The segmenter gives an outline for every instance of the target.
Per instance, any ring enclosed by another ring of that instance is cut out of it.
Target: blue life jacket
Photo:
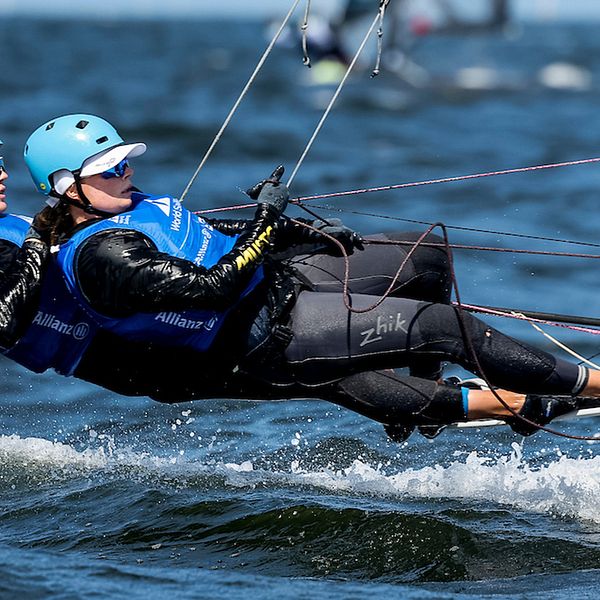
[[[41,322],[40,326],[31,325],[19,342],[12,348],[3,352],[5,355],[33,371],[41,372],[47,369],[50,363],[60,365],[60,360],[54,360],[56,355],[63,356],[67,365],[71,362],[71,358],[76,349],[76,345],[71,342],[73,337],[50,335],[46,336],[46,328],[59,328],[62,324],[63,329],[67,327],[62,306],[69,296],[56,265],[50,264],[50,270],[55,269],[54,278],[45,277],[43,287],[42,296],[46,298],[46,313],[38,312],[34,318],[34,322]],[[0,215],[0,239],[9,241],[20,247],[22,245],[31,222],[31,218],[17,215]],[[76,327],[76,337],[86,334],[87,328]],[[52,279],[57,285],[47,285]],[[54,311],[56,316],[46,317]],[[53,309],[48,307],[55,303]]]
[[[94,319],[74,300],[66,284],[55,258],[51,257],[47,265],[43,280],[39,306],[31,324],[24,334],[12,348],[5,352],[6,356],[30,370],[40,373],[51,368],[64,375],[72,375],[92,340],[97,329]]]
[[[139,231],[153,241],[159,251],[184,259],[209,268],[233,248],[237,237],[221,234],[200,218],[181,206],[180,202],[170,197],[155,198],[134,194],[135,205],[132,210],[92,224],[77,233],[61,247],[60,252],[50,260],[44,277],[39,308],[28,330],[15,346],[5,354],[12,359],[37,373],[52,368],[64,375],[72,375],[98,331],[104,329],[130,340],[159,342],[166,345],[187,346],[201,352],[209,348],[225,318],[228,311],[189,311],[146,313],[124,318],[107,317],[93,310],[82,296],[76,282],[74,270],[78,250],[89,237],[101,231],[121,229]],[[263,278],[262,268],[259,268],[241,297],[250,292]]]
[[[80,357],[91,341],[92,325],[86,315],[73,303],[56,261],[50,260],[43,280],[40,305],[31,325],[16,345],[2,353],[16,362],[35,372],[42,372],[51,367],[64,374],[71,374]],[[0,220],[0,238],[21,246],[31,222],[31,218],[15,215],[1,215]]]
[[[20,247],[25,239],[25,235],[31,223],[31,218],[25,216],[8,214],[2,214],[0,217],[0,239],[8,241]]]

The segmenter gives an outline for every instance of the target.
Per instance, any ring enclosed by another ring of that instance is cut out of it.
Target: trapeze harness
[[[75,268],[79,249],[92,235],[109,230],[133,230],[141,233],[152,241],[158,252],[186,260],[209,269],[234,247],[237,237],[221,234],[205,221],[184,208],[177,199],[169,197],[155,197],[133,194],[134,209],[108,219],[100,220],[76,233],[61,247],[43,290],[40,308],[29,330],[17,346],[11,358],[37,372],[52,368],[64,375],[72,375],[99,329],[106,330],[128,341],[151,341],[167,346],[188,347],[201,353],[210,347],[230,310],[191,310],[167,312],[142,313],[120,318],[108,317],[92,309],[79,290]],[[259,266],[240,299],[250,292],[263,279],[263,271]]]

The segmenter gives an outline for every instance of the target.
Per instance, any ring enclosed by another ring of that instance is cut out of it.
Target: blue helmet
[[[78,173],[86,159],[116,146],[123,145],[124,141],[112,125],[100,117],[86,114],[71,114],[52,119],[38,128],[29,136],[24,149],[24,158],[37,189],[48,196],[53,190],[52,174],[62,169]]]

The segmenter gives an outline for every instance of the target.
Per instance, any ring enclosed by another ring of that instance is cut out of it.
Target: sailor
[[[144,195],[133,186],[129,159],[146,151],[145,144],[126,144],[109,122],[92,115],[68,115],[46,122],[28,138],[24,156],[36,186],[49,200],[40,217],[54,243],[61,243],[57,259],[67,290],[61,324],[46,327],[46,334],[56,339],[78,332],[88,342],[74,345],[68,366],[63,361],[58,371],[79,376],[130,394],[144,393],[163,401],[221,397],[272,398],[315,397],[335,402],[383,423],[390,434],[402,439],[416,425],[424,427],[487,417],[513,419],[517,430],[527,435],[537,429],[518,420],[487,390],[446,384],[422,377],[396,375],[391,368],[431,366],[442,360],[456,363],[480,376],[485,375],[512,409],[543,424],[576,406],[575,395],[600,397],[600,375],[513,339],[449,305],[448,273],[436,266],[403,275],[391,296],[378,303],[390,280],[390,264],[398,264],[399,247],[371,245],[351,256],[351,312],[340,292],[344,263],[338,256],[340,243],[349,253],[364,246],[359,235],[339,223],[312,223],[310,229],[283,216],[290,193],[280,181],[281,169],[249,191],[258,206],[253,221],[207,221],[186,210],[175,198]],[[109,357],[112,364],[122,362],[120,374],[94,360],[106,355],[105,341],[119,339]],[[429,278],[436,282],[420,293],[410,285]],[[306,243],[312,246],[312,256],[305,255]],[[53,356],[46,365],[56,367]]]
[[[7,182],[8,176],[3,157],[0,155],[0,350],[7,350],[13,346],[30,323],[38,301],[42,275],[48,255],[48,247],[41,239],[36,231],[31,227],[29,218],[5,213],[7,206]],[[0,139],[0,153],[3,144]]]

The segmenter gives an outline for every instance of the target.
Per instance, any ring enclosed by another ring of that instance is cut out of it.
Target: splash
[[[222,485],[230,488],[281,487],[309,486],[329,493],[352,494],[408,499],[446,499],[496,503],[534,513],[542,513],[600,523],[600,456],[571,458],[560,454],[540,466],[533,466],[524,459],[517,443],[509,455],[497,458],[475,451],[445,466],[437,464],[390,474],[380,465],[373,466],[357,458],[345,469],[322,469],[315,471],[301,468],[298,461],[292,461],[288,471],[254,468],[252,461],[231,462],[193,461],[178,453],[172,457],[159,457],[149,453],[111,447],[90,448],[79,451],[69,445],[38,438],[24,438],[13,435],[0,437],[0,461],[2,465],[28,471],[56,469],[71,476],[84,472],[88,477],[92,472],[118,474],[123,477],[136,479],[157,478],[167,485],[176,478],[177,485],[195,487],[208,480],[211,487]]]
[[[389,476],[383,471],[357,460],[348,468],[337,472],[306,473],[298,472],[299,479],[329,489],[414,498],[458,499],[491,502],[514,507],[527,511],[600,522],[600,457],[586,458],[571,458],[561,455],[554,461],[540,467],[533,467],[524,460],[518,444],[513,444],[513,452],[508,456],[492,459],[475,451],[469,453],[463,461],[456,461],[445,467],[438,465],[408,470]]]
[[[173,458],[160,458],[144,452],[135,452],[129,449],[118,449],[110,436],[90,434],[90,440],[97,439],[103,444],[94,448],[86,448],[80,451],[67,444],[40,438],[29,437],[23,438],[17,435],[0,436],[0,462],[5,469],[13,467],[30,470],[57,469],[76,472],[84,470],[89,471],[109,470],[119,466],[150,466],[161,467],[174,463]]]

